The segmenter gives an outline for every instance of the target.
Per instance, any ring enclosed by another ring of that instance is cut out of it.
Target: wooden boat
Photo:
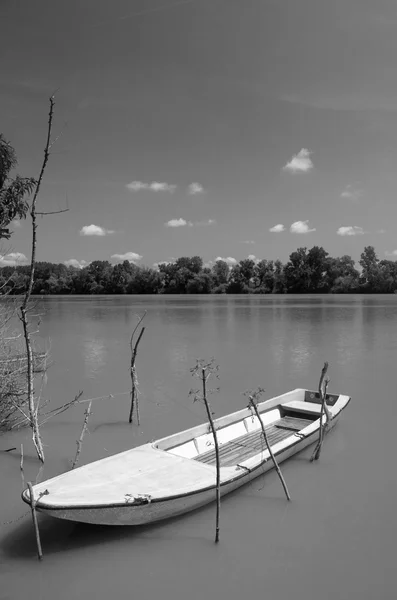
[[[138,525],[161,520],[188,512],[215,500],[216,473],[214,440],[207,423],[83,466],[33,486],[37,510],[57,518],[103,525]],[[227,494],[274,467],[266,446],[259,420],[250,407],[214,420],[220,451],[221,495]],[[318,393],[302,389],[297,389],[257,404],[273,452],[279,463],[317,441],[320,422],[321,402]],[[327,394],[327,402],[332,418],[331,427],[335,424],[341,412],[351,400],[348,396]],[[22,495],[23,500],[30,504],[29,491],[25,490]]]

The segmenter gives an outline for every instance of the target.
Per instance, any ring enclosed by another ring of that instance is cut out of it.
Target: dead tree
[[[30,269],[28,284],[20,309],[20,319],[22,323],[24,337],[26,350],[26,363],[27,395],[28,405],[29,423],[32,429],[33,442],[39,459],[44,463],[44,451],[40,433],[39,418],[39,399],[35,399],[34,380],[34,356],[32,345],[31,333],[28,315],[29,309],[29,304],[32,294],[34,279],[36,261],[37,239],[37,215],[53,214],[68,211],[66,210],[52,211],[51,213],[37,212],[37,201],[43,179],[44,173],[49,159],[51,146],[56,142],[51,140],[54,109],[55,101],[52,95],[49,100],[50,106],[48,119],[47,136],[44,151],[44,156],[39,177],[37,181],[29,211],[32,225],[32,239]]]
[[[328,369],[328,362],[325,362],[321,373],[318,390],[321,402],[319,433],[319,438],[310,460],[312,462],[319,459],[325,435],[329,430],[332,417],[327,404],[327,389],[329,382],[329,378],[325,377]],[[324,414],[326,418],[324,423]]]
[[[201,359],[197,359],[197,365],[190,370],[193,375],[201,379],[202,386],[202,390],[191,390],[189,395],[194,395],[194,401],[202,401],[205,405],[207,415],[214,441],[216,461],[216,524],[215,543],[219,543],[220,526],[219,528],[220,512],[220,500],[221,496],[220,489],[221,482],[220,475],[220,464],[219,447],[215,425],[213,419],[213,414],[207,395],[215,391],[219,391],[219,387],[214,390],[207,390],[207,380],[213,375],[218,376],[219,366],[214,364],[214,358],[209,363],[205,363]]]
[[[245,392],[245,395],[249,397],[249,402],[248,407],[254,410],[255,414],[259,421],[264,439],[275,468],[282,484],[284,491],[288,501],[292,500],[291,499],[288,488],[281,471],[268,439],[266,429],[262,421],[257,405],[258,399],[265,389],[259,387],[256,391]]]
[[[72,469],[74,469],[77,464],[82,448],[83,441],[85,434],[88,429],[88,422],[89,418],[92,413],[91,414],[92,399],[89,403],[87,410],[85,412],[85,416],[80,436],[76,443],[77,443],[77,449],[75,457],[72,465]]]
[[[140,317],[138,322],[132,333],[130,340],[130,346],[131,354],[130,365],[131,387],[131,400],[129,418],[129,423],[132,423],[133,419],[134,408],[136,407],[137,423],[140,424],[139,411],[139,395],[138,382],[136,372],[136,367],[135,365],[138,347],[140,341],[144,333],[145,327],[142,328],[139,334],[136,342],[133,347],[133,339],[136,332],[140,324],[146,315],[146,310],[141,318]]]
[[[33,441],[39,460],[44,463],[44,453],[38,420],[38,403],[35,402],[34,385],[33,360],[33,352],[28,317],[28,305],[31,297],[33,286],[36,259],[37,237],[37,223],[36,208],[37,200],[49,156],[54,108],[54,97],[51,95],[47,133],[47,137],[44,152],[44,157],[41,169],[30,208],[30,213],[32,224],[32,241],[30,270],[28,286],[20,309],[20,318],[22,322],[24,336],[26,348],[27,366],[27,390],[29,413],[30,425],[32,429]]]

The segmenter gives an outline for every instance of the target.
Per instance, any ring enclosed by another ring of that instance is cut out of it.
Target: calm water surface
[[[397,296],[393,296],[145,297],[48,298],[42,301],[44,313],[40,330],[42,343],[51,346],[52,364],[44,394],[55,408],[84,390],[84,398],[106,396],[93,402],[93,414],[81,457],[81,465],[205,421],[203,407],[189,399],[189,390],[197,385],[189,371],[197,357],[215,358],[220,367],[220,392],[212,397],[213,408],[218,416],[246,406],[242,391],[262,385],[268,398],[297,387],[316,388],[324,360],[330,361],[330,391],[351,395],[353,399],[334,431],[327,437],[319,463],[310,464],[311,447],[282,466],[293,501],[287,502],[276,475],[270,473],[222,500],[220,545],[214,546],[214,505],[171,521],[138,528],[112,528],[77,525],[40,516],[44,562],[37,563],[30,517],[3,525],[27,512],[20,498],[19,452],[0,453],[0,600],[29,596],[38,599],[110,598],[169,599],[223,598],[232,599],[267,597],[273,600],[299,599],[390,599],[395,597],[397,469],[396,465],[397,369]],[[46,425],[43,434],[47,458],[41,479],[67,470],[74,455],[86,405],[79,405]],[[129,338],[137,317],[146,309],[145,330],[137,362],[140,396],[141,426],[128,426]],[[25,444],[25,478],[34,480],[39,473],[28,430],[1,436],[0,449]]]

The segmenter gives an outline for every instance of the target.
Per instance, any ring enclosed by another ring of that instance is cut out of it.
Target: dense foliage
[[[23,178],[18,175],[13,179],[9,175],[11,170],[16,166],[17,162],[16,154],[14,149],[1,133],[0,136],[0,239],[9,239],[12,233],[8,227],[12,220],[25,218],[29,208],[28,202],[26,198],[30,195],[36,185],[36,181],[32,178]]]
[[[309,250],[301,247],[291,254],[287,263],[264,259],[257,262],[248,258],[230,267],[224,260],[218,260],[210,267],[204,266],[201,257],[182,257],[171,263],[163,263],[156,269],[136,265],[127,261],[113,266],[107,261],[94,261],[83,269],[45,262],[37,262],[33,294],[190,294],[229,293],[233,294],[252,293],[267,294],[278,293],[394,293],[397,289],[397,261],[379,260],[372,246],[365,247],[359,262],[360,270],[356,269],[354,260],[349,256],[333,258],[321,247],[315,246]],[[22,294],[26,288],[30,268],[26,266],[7,267],[0,268],[0,288],[3,293]]]

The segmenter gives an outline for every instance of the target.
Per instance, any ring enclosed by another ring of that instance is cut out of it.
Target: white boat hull
[[[213,434],[208,432],[208,423],[81,467],[34,486],[33,491],[37,510],[53,517],[79,522],[103,525],[142,525],[181,515],[215,501],[216,497],[216,473]],[[221,496],[228,494],[275,467],[265,444],[259,419],[247,408],[216,420],[217,437],[222,457],[220,473],[221,479]],[[269,443],[278,462],[282,462],[318,440],[321,408],[315,393],[298,389],[259,404],[262,424],[275,435]],[[333,427],[350,400],[347,396],[333,396],[329,400],[331,419],[328,427]],[[22,495],[23,500],[30,504],[29,492],[25,490]]]
[[[204,506],[216,500],[216,489],[208,490],[178,497],[145,503],[140,506],[132,506],[128,505],[97,508],[56,509],[56,510],[37,508],[42,512],[56,518],[99,525],[127,525],[134,526],[146,524],[182,515]],[[269,459],[267,461],[234,481],[221,485],[221,497],[239,488],[274,468],[273,460]],[[276,455],[277,462],[281,463],[318,440],[318,430],[313,434],[291,446]],[[333,419],[331,426],[335,425],[337,419]]]

